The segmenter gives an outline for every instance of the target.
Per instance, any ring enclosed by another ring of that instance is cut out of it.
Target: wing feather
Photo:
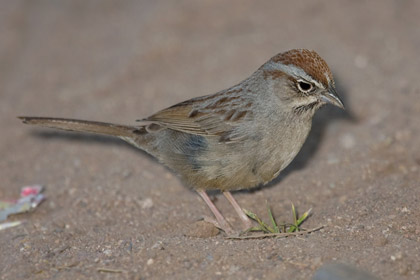
[[[142,120],[156,124],[162,127],[191,134],[206,136],[217,136],[221,142],[233,142],[242,140],[247,136],[240,132],[238,128],[242,122],[252,119],[252,113],[241,106],[245,100],[241,96],[237,94],[238,90],[232,91],[221,91],[214,95],[200,97],[188,100],[162,110],[154,114],[147,118]]]

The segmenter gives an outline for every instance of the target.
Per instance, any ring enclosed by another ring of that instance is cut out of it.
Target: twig
[[[117,269],[101,268],[97,268],[98,273],[99,272],[110,273],[121,273],[125,272],[125,271]]]
[[[240,240],[251,239],[261,239],[270,237],[281,238],[289,237],[294,236],[305,235],[310,233],[315,232],[325,227],[323,225],[312,229],[299,231],[300,232],[296,232],[276,233],[269,233],[261,234],[246,236],[231,236],[225,237],[228,239]]]

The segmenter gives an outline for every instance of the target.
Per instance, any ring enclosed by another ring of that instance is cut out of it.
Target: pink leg
[[[197,190],[197,192],[202,198],[206,203],[216,218],[218,223],[222,230],[224,230],[228,235],[233,234],[234,231],[233,230],[230,225],[226,220],[224,217],[213,203],[207,194],[204,190]]]
[[[231,204],[240,218],[243,223],[244,227],[245,231],[246,230],[252,227],[252,222],[249,218],[244,212],[232,195],[229,191],[222,192]]]

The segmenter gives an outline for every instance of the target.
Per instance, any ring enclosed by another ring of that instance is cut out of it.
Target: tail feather
[[[31,117],[23,116],[17,118],[21,119],[25,124],[35,125],[64,130],[72,131],[87,132],[99,134],[110,135],[124,138],[125,137],[132,137],[134,133],[139,127],[122,125],[108,123],[82,120],[72,119],[59,118],[37,117]]]

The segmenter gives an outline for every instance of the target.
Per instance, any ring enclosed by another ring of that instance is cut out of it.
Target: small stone
[[[151,248],[152,249],[163,250],[165,249],[162,242],[160,241],[156,242]]]
[[[147,265],[152,265],[154,262],[155,261],[151,258],[147,260]]]
[[[388,243],[388,239],[386,237],[382,236],[379,237],[374,240],[374,245],[379,247],[383,247],[384,246]]]
[[[153,202],[151,198],[147,198],[143,200],[142,200],[139,202],[142,209],[149,209],[153,207]]]
[[[107,249],[102,252],[107,256],[111,256],[112,255],[112,251],[109,249]]]
[[[204,221],[198,221],[188,226],[184,234],[190,237],[207,238],[215,236],[219,233],[219,229],[212,224],[208,222]]]
[[[334,263],[330,263],[325,265],[318,269],[312,279],[315,280],[372,280],[376,280],[377,278],[370,274],[357,268],[347,264]]]
[[[407,207],[403,207],[401,210],[402,213],[409,213],[410,211]]]

